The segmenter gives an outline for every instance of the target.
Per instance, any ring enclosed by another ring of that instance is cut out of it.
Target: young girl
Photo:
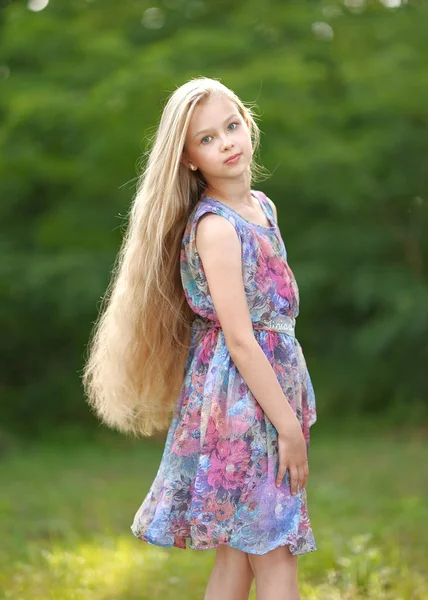
[[[216,80],[201,78],[190,81],[173,92],[167,103],[130,214],[129,226],[93,337],[83,380],[90,404],[105,423],[124,432],[145,436],[169,427],[164,451],[156,478],[136,514],[131,529],[135,536],[154,545],[198,549],[216,549],[216,557],[204,600],[247,600],[254,576],[258,600],[298,600],[297,555],[317,550],[307,511],[306,485],[308,472],[309,429],[316,420],[315,396],[300,344],[293,334],[299,307],[299,294],[278,225],[274,203],[261,192],[250,189],[255,167],[253,158],[260,134],[251,112],[232,91]]]

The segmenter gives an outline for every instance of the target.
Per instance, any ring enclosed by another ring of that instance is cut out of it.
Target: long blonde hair
[[[149,435],[167,428],[184,379],[184,367],[190,344],[190,324],[194,314],[185,298],[180,272],[180,254],[182,238],[190,213],[206,185],[201,172],[192,173],[181,161],[187,131],[195,106],[201,101],[216,93],[223,94],[235,103],[240,113],[248,122],[254,150],[258,147],[260,133],[251,110],[229,89],[217,80],[206,78],[195,78],[175,90],[166,104],[143,172],[139,180],[135,197],[130,210],[128,225],[89,345],[88,359],[83,372],[83,382],[88,401],[99,418],[110,427],[135,435]],[[253,177],[257,166],[254,160],[250,169]]]

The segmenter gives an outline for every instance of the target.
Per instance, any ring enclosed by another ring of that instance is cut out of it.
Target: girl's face
[[[216,94],[201,102],[196,106],[189,125],[183,156],[183,162],[187,165],[193,165],[202,172],[208,184],[215,183],[216,179],[238,178],[244,174],[248,174],[248,168],[251,162],[253,152],[249,128],[234,102],[225,96]]]

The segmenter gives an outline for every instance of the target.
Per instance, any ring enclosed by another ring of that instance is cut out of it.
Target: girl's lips
[[[235,164],[239,159],[242,153],[240,153],[232,156],[224,162],[226,163],[224,164]]]

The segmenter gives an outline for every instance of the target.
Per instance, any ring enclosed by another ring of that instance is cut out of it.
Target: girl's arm
[[[275,373],[269,361],[255,337],[243,283],[240,241],[232,224],[225,218],[216,214],[208,213],[199,220],[196,232],[196,246],[202,262],[216,313],[222,327],[229,352],[233,361],[253,394],[280,435],[288,435],[295,432],[296,424],[301,431],[300,425],[291,406],[285,397]]]

